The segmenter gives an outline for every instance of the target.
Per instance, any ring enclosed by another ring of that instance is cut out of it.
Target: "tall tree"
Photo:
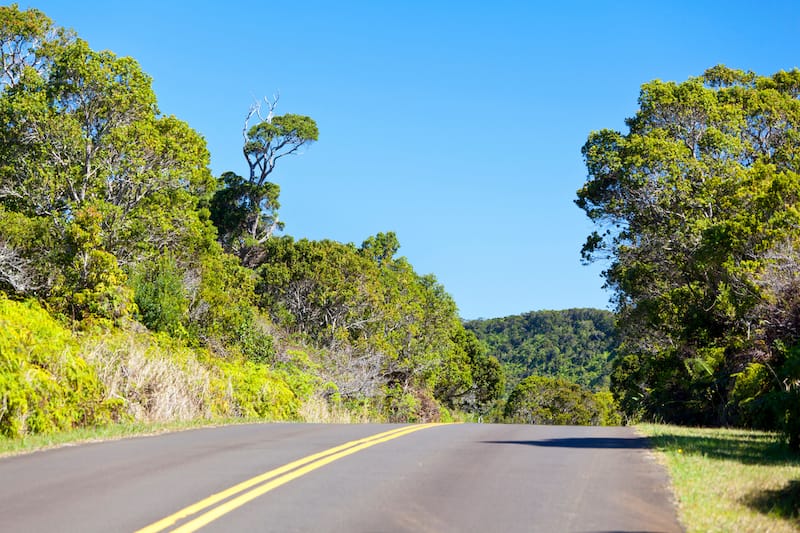
[[[178,249],[197,238],[207,239],[209,227],[196,209],[198,198],[212,191],[215,185],[208,169],[209,156],[202,138],[184,123],[172,117],[160,115],[149,78],[134,59],[92,50],[86,42],[55,26],[40,12],[11,6],[0,9],[0,161],[0,287],[22,293],[52,296],[86,310],[91,293],[108,303],[119,296],[117,289],[125,280],[120,268],[166,249]]]
[[[577,203],[600,228],[588,238],[582,253],[587,260],[607,259],[606,284],[615,291],[625,357],[619,359],[615,380],[618,393],[630,400],[635,398],[643,412],[670,420],[698,423],[725,423],[732,413],[728,397],[736,378],[753,361],[780,363],[779,346],[767,333],[775,317],[764,303],[774,301],[776,287],[768,281],[776,263],[776,252],[795,254],[800,236],[800,71],[780,72],[768,77],[718,66],[682,83],[654,81],[642,86],[637,114],[627,121],[629,133],[606,130],[592,133],[582,149],[590,178],[578,192]]]
[[[263,245],[276,229],[282,229],[283,225],[278,218],[279,203],[278,198],[280,190],[278,185],[267,180],[281,158],[298,153],[300,149],[318,140],[319,133],[315,121],[307,116],[293,114],[275,115],[274,111],[278,101],[277,97],[272,101],[265,99],[267,110],[265,115],[260,104],[252,106],[244,122],[243,135],[243,154],[248,165],[249,172],[247,179],[232,172],[225,172],[220,179],[221,187],[213,199],[211,205],[212,218],[219,231],[219,237],[226,250],[237,254],[246,266],[257,266],[263,258]]]

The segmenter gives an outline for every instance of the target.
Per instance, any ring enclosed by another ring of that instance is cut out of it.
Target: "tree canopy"
[[[260,280],[257,289],[263,308],[270,310],[274,321],[329,353],[324,366],[327,378],[335,384],[340,394],[350,397],[358,395],[375,396],[381,391],[395,391],[388,396],[397,404],[398,394],[418,404],[429,393],[449,408],[485,409],[502,394],[502,370],[495,359],[487,356],[484,349],[471,333],[465,331],[458,318],[455,303],[433,276],[418,276],[405,258],[394,256],[399,247],[397,237],[391,232],[370,237],[360,247],[329,241],[294,240],[289,237],[271,239],[265,243],[265,261],[259,269]]]
[[[128,418],[155,419],[198,416],[257,416],[278,419],[324,416],[393,421],[439,420],[488,412],[503,393],[503,368],[460,322],[455,302],[433,275],[419,275],[405,258],[397,256],[400,240],[390,231],[367,238],[361,246],[277,236],[280,189],[273,176],[278,160],[297,153],[320,138],[315,120],[302,114],[275,115],[277,97],[249,110],[242,130],[244,176],[230,170],[215,178],[208,167],[210,157],[203,137],[180,119],[160,113],[150,79],[134,59],[93,49],[73,32],[58,27],[39,10],[0,6],[0,325],[0,434],[16,436]],[[50,332],[57,336],[53,349],[45,348]]]
[[[504,418],[505,422],[552,425],[616,425],[621,422],[607,391],[594,393],[579,385],[563,378],[531,375],[520,382],[510,394],[504,408]]]
[[[207,246],[214,232],[196,208],[198,200],[216,188],[208,167],[209,156],[203,138],[180,120],[159,114],[150,79],[133,59],[92,50],[85,41],[64,30],[57,30],[46,16],[35,10],[21,12],[14,6],[0,8],[0,120],[4,126],[0,134],[0,288],[14,292],[43,296],[71,315],[97,314],[110,317],[128,314],[122,268],[167,250]]]
[[[263,256],[262,245],[279,229],[283,229],[283,224],[278,217],[280,187],[275,183],[267,180],[281,158],[298,153],[300,149],[318,140],[319,132],[315,121],[307,116],[294,114],[274,115],[278,97],[273,101],[265,100],[269,112],[263,116],[260,103],[252,106],[245,120],[243,132],[243,153],[250,173],[244,178],[230,171],[223,174],[220,180],[220,186],[211,203],[211,217],[220,233],[220,240],[226,250],[237,255],[246,266],[257,267]],[[253,118],[259,119],[255,124],[249,125]]]
[[[628,133],[606,130],[592,133],[583,148],[589,178],[578,192],[577,204],[599,228],[587,238],[583,251],[586,260],[607,260],[606,282],[616,296],[622,347],[613,378],[615,390],[627,410],[670,421],[709,424],[742,423],[766,393],[795,394],[798,376],[792,362],[798,340],[797,272],[800,265],[800,178],[798,164],[800,152],[800,70],[763,76],[718,65],[699,76],[680,83],[655,80],[642,86],[637,114],[627,121]],[[741,396],[745,380],[757,381],[748,385],[749,395]],[[797,415],[780,413],[774,419],[783,420]]]

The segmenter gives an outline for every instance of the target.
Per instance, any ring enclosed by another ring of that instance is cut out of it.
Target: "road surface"
[[[645,441],[628,428],[464,424],[421,426],[379,425],[254,424],[204,429],[69,447],[0,459],[0,532],[212,531],[339,532],[681,532],[667,486],[668,478],[647,449]]]

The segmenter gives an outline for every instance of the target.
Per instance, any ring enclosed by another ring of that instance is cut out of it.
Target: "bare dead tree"
[[[756,307],[754,321],[763,331],[764,341],[769,345],[778,340],[789,346],[800,340],[800,250],[795,242],[784,242],[774,248],[765,255],[767,265],[757,282],[763,291],[762,303]]]
[[[6,284],[14,291],[21,294],[29,293],[38,288],[40,284],[36,282],[36,277],[32,271],[31,262],[20,255],[14,248],[4,241],[0,241],[0,284]]]

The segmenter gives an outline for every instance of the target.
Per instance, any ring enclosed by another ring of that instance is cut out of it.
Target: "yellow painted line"
[[[210,496],[144,528],[140,529],[135,533],[154,533],[162,531],[182,519],[197,513],[227,498],[277,476],[314,461],[342,450],[381,437],[407,430],[408,425],[378,434],[345,443],[335,447],[297,460],[244,481],[230,488]]]
[[[272,482],[283,481],[223,512],[197,526],[193,529],[184,529],[212,512],[207,513],[173,531],[193,531],[252,499],[293,479],[345,456],[369,447],[437,424],[424,424],[398,428],[360,439],[354,440],[332,448],[302,458],[244,481],[225,490],[214,494],[177,512],[139,530],[135,533],[155,533],[163,531],[181,520],[198,513],[228,498],[278,476],[284,476]],[[248,492],[226,504],[217,508],[224,507],[252,493]],[[303,469],[301,474],[292,471],[305,465],[309,465]],[[261,490],[263,486],[253,491]],[[287,479],[282,479],[288,476],[292,476]]]
[[[310,472],[344,457],[370,447],[438,424],[425,424],[408,427],[403,430],[380,438],[374,439],[317,460],[305,466],[274,479],[212,509],[180,527],[175,529],[172,533],[188,533],[196,531],[213,521],[270,491]]]

